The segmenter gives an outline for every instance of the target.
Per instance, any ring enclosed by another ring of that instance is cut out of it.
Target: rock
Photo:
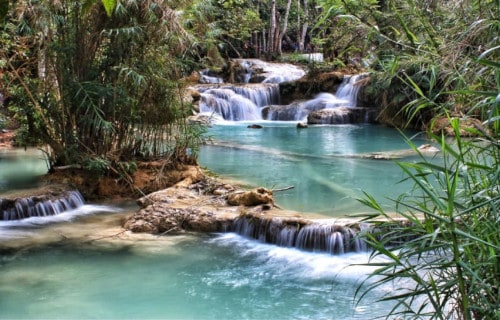
[[[308,114],[307,120],[308,124],[346,124],[351,123],[351,112],[349,108],[343,107],[337,107],[339,108],[317,110],[312,112]]]
[[[256,129],[262,129],[263,127],[262,125],[254,124],[247,126],[247,128]]]
[[[211,115],[203,114],[195,114],[197,115],[189,116],[187,119],[187,123],[190,124],[194,124],[209,127],[217,120],[217,117]]]
[[[191,207],[181,208],[170,207],[168,203],[155,203],[142,209],[127,219],[124,224],[124,228],[133,232],[140,233],[165,234],[178,234],[186,231],[207,232],[216,232],[223,231],[224,226],[229,223],[223,217],[219,217],[212,213],[207,211]]]
[[[227,200],[227,204],[235,206],[255,206],[263,204],[267,204],[274,203],[273,195],[272,191],[262,187],[247,191],[233,193],[228,195]]]
[[[360,108],[340,107],[335,108],[331,108],[313,111],[308,115],[307,119],[308,124],[339,124],[362,123],[372,123],[376,122],[377,110],[373,108]]]
[[[480,120],[473,118],[464,117],[460,118],[456,117],[452,117],[451,119],[447,117],[440,117],[431,122],[431,129],[434,134],[441,134],[442,132],[447,136],[455,136],[454,130],[450,122],[459,119],[459,135],[463,137],[472,137],[480,135],[485,134],[489,135],[488,131],[482,124]]]
[[[309,124],[300,122],[298,123],[297,124],[297,128],[306,128],[309,126],[307,125]]]

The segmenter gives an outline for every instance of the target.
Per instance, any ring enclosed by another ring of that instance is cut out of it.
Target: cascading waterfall
[[[326,252],[332,254],[342,254],[352,252],[362,252],[368,250],[366,243],[362,239],[363,232],[369,232],[369,227],[361,224],[354,227],[333,224],[321,223],[307,223],[291,220],[286,220],[279,218],[260,218],[250,215],[246,215],[238,218],[233,221],[230,231],[234,232],[245,237],[258,240],[261,242],[287,247],[316,252]]]
[[[219,83],[223,83],[223,79],[214,75],[211,75],[209,70],[203,70],[199,72],[200,74],[200,78],[199,82],[205,84]]]
[[[356,108],[357,97],[359,89],[359,81],[368,75],[366,74],[360,74],[358,75],[346,75],[335,94],[322,92],[318,94],[312,99],[302,102],[295,102],[289,105],[283,106],[272,106],[268,107],[263,110],[264,116],[267,120],[296,121],[306,121],[312,124],[332,124],[347,123],[370,122],[369,110],[364,108]],[[312,114],[316,114],[320,119],[316,121],[308,117]]]
[[[84,198],[79,191],[66,191],[59,195],[55,196],[34,196],[25,198],[7,199],[0,199],[0,220],[8,221],[11,220],[19,220],[34,217],[54,216],[69,210],[75,209],[85,204]]]
[[[356,107],[357,103],[357,99],[358,93],[360,87],[357,82],[368,75],[366,74],[361,74],[357,75],[345,76],[343,83],[339,87],[335,95],[337,99],[344,100],[346,101],[346,106],[351,108]]]
[[[201,85],[195,87],[200,94],[200,113],[211,114],[215,114],[229,121],[247,121],[262,120],[262,108],[266,106],[280,103],[279,83],[298,79],[305,75],[305,72],[299,67],[289,64],[282,64],[270,63],[255,59],[235,59],[234,61],[238,64],[237,71],[233,76],[233,80],[237,84]],[[205,84],[210,83],[221,83],[222,79],[209,75],[208,71],[202,71],[200,74],[200,82]]]
[[[275,84],[255,84],[246,86],[228,85],[201,87],[197,87],[201,95],[200,108],[200,113],[215,113],[219,115],[225,120],[235,121],[252,120],[262,120],[261,108],[267,105],[274,104],[279,102],[279,87]]]

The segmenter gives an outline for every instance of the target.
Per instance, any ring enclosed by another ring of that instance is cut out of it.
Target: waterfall
[[[303,221],[293,220],[284,220],[280,218],[273,218],[257,217],[250,215],[246,215],[238,218],[233,221],[230,231],[234,232],[248,238],[255,239],[265,243],[273,244],[284,247],[288,247],[315,252],[326,252],[332,254],[342,254],[350,252],[360,252],[367,251],[367,245],[362,239],[361,233],[366,231],[367,227],[360,225],[354,227],[324,223],[307,223]]]
[[[286,81],[290,81],[298,79],[305,75],[305,71],[299,67],[291,64],[266,62],[256,59],[234,59],[235,64],[231,78],[236,84],[222,84],[222,78],[217,77],[206,70],[200,72],[200,82],[204,85],[197,85],[196,88],[200,94],[200,101],[199,108],[201,113],[215,114],[221,117],[225,120],[234,121],[249,121],[262,120],[262,108],[274,104],[279,104],[280,100],[279,84]]]
[[[214,75],[213,76],[209,70],[203,70],[199,72],[200,76],[199,82],[204,84],[217,83],[223,83],[223,79]]]
[[[279,102],[279,87],[275,84],[256,84],[244,86],[232,85],[227,85],[198,87],[201,96],[200,103],[200,113],[215,113],[221,116],[225,120],[235,121],[250,120],[262,120],[261,108],[265,106]]]
[[[357,75],[345,75],[335,94],[323,92],[318,94],[312,99],[301,102],[295,102],[289,105],[280,106],[276,105],[266,107],[262,110],[266,120],[294,121],[306,121],[311,124],[332,124],[353,123],[368,122],[372,118],[368,114],[368,110],[356,110],[356,104],[359,87],[359,81],[367,76],[367,74],[361,74]]]
[[[357,102],[357,98],[359,87],[358,81],[366,77],[368,74],[361,74],[357,75],[345,76],[343,81],[336,92],[335,96],[339,99],[347,101],[347,105],[350,107],[356,107]]]
[[[66,191],[59,195],[55,196],[34,196],[25,198],[7,199],[0,199],[0,220],[19,220],[32,217],[40,217],[57,215],[66,211],[77,208],[83,205],[85,201],[79,191]]]

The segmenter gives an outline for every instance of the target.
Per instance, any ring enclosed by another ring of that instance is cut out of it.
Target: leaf
[[[116,0],[102,0],[103,5],[108,16],[109,17],[111,16],[116,5]]]

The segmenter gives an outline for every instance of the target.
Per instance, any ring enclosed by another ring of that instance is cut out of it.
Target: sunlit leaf
[[[116,0],[102,0],[103,5],[108,16],[111,16],[116,5]]]

